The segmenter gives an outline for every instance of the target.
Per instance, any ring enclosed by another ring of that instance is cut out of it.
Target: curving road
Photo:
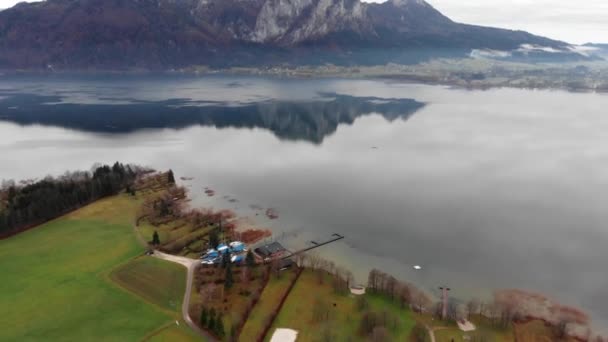
[[[194,272],[199,261],[192,259],[168,254],[155,250],[153,256],[160,259],[180,264],[187,268],[187,274],[186,287],[182,305],[182,315],[184,320],[193,331],[208,341],[216,341],[216,339],[208,333],[197,326],[192,320],[189,314],[190,300],[194,274]]]
[[[216,339],[208,333],[198,327],[191,319],[189,313],[189,309],[194,272],[196,268],[198,260],[196,260],[184,257],[176,256],[164,253],[157,250],[154,250],[153,256],[160,259],[180,264],[187,268],[187,272],[186,287],[182,305],[182,315],[184,320],[193,331],[194,331],[205,340],[210,341],[216,341]],[[136,238],[143,247],[149,248],[150,246],[141,235],[138,231],[136,221],[132,225]]]

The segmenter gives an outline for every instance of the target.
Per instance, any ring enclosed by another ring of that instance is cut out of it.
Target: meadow
[[[3,275],[0,284],[0,305],[3,314],[0,341],[34,341],[47,340],[70,341],[140,341],[153,332],[175,320],[179,313],[168,306],[167,295],[152,286],[140,288],[141,282],[137,285],[129,272],[134,270],[141,275],[142,270],[151,274],[182,271],[160,261],[142,262],[134,258],[142,254],[144,250],[134,234],[132,223],[141,199],[124,194],[101,200],[67,215],[0,242],[0,271]],[[183,291],[183,279],[176,294],[169,295],[179,300]],[[123,281],[116,283],[111,280],[114,268],[120,271],[113,275]],[[188,334],[181,334],[183,342],[192,340]],[[135,285],[139,290],[133,291]],[[181,275],[175,278],[184,279]]]
[[[387,328],[391,340],[407,340],[415,323],[412,313],[408,308],[402,308],[388,299],[381,296],[368,294],[364,296],[368,307],[364,309],[359,308],[357,303],[358,297],[348,294],[337,293],[332,287],[330,274],[326,274],[320,284],[318,274],[314,271],[306,269],[299,278],[278,315],[268,336],[267,341],[276,328],[291,328],[299,331],[298,341],[315,341],[320,340],[343,341],[365,341],[367,337],[360,335],[360,325],[365,311],[373,311],[379,313],[386,311],[396,318],[396,324],[390,323]]]
[[[279,273],[280,276],[272,275],[262,293],[259,300],[251,312],[240,334],[240,339],[244,341],[252,341],[257,339],[264,330],[265,326],[272,317],[272,314],[278,309],[282,297],[284,296],[297,275],[296,269]]]

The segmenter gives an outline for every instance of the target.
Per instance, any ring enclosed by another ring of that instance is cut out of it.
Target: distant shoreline
[[[72,77],[129,77],[136,76],[165,77],[169,76],[192,77],[219,76],[252,76],[285,79],[323,79],[327,78],[388,80],[396,82],[455,87],[472,90],[487,90],[497,88],[505,88],[535,90],[559,90],[584,93],[608,93],[608,62],[590,62],[555,64],[526,64],[487,60],[470,59],[442,59],[420,64],[410,65],[391,64],[372,66],[339,66],[331,65],[309,66],[259,67],[235,67],[224,69],[212,69],[204,66],[167,70],[147,70],[143,69],[107,70],[0,70],[0,81],[8,77],[30,77],[34,76],[47,77],[61,76]]]

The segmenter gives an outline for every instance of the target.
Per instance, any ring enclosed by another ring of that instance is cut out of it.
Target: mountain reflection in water
[[[423,103],[410,99],[382,99],[374,97],[360,97],[330,93],[320,93],[317,98],[308,100],[272,100],[235,104],[211,101],[196,101],[189,99],[171,99],[160,101],[131,100],[123,104],[97,104],[63,103],[61,95],[45,95],[5,92],[0,91],[0,120],[13,122],[23,125],[37,124],[61,127],[96,133],[128,133],[143,129],[166,128],[185,128],[193,125],[212,126],[219,128],[260,128],[270,130],[279,138],[289,140],[301,140],[319,144],[328,136],[335,132],[339,124],[351,124],[359,117],[375,113],[382,115],[387,120],[406,119],[423,107]]]

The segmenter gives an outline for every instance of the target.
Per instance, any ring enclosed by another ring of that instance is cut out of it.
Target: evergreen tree
[[[226,252],[227,253],[222,254],[221,265],[222,268],[226,268],[229,267],[230,263],[230,254]]]
[[[226,266],[225,281],[225,285],[224,283],[225,289],[231,289],[234,283],[232,268],[230,264],[228,264],[227,268]]]
[[[215,310],[212,308],[210,311],[207,327],[209,330],[214,331],[215,331],[215,325],[216,321],[215,316]]]
[[[211,248],[216,249],[218,249],[217,248],[219,244],[219,237],[216,229],[213,229],[210,233],[209,237],[209,241]]]
[[[250,250],[248,250],[246,257],[246,265],[251,268],[251,267],[255,266],[255,259],[252,251]]]
[[[160,240],[159,235],[157,231],[154,231],[152,240],[152,244],[155,246],[161,245],[160,244]]]
[[[173,171],[171,170],[169,170],[168,173],[168,180],[169,184],[175,184],[175,180]]]
[[[103,197],[117,194],[123,189],[132,184],[137,174],[127,172],[124,165],[116,162],[112,167],[106,166],[95,167],[91,172],[81,172],[67,173],[59,178],[47,177],[38,181],[19,186],[11,185],[6,191],[6,206],[0,209],[1,214],[0,221],[0,234],[15,232],[26,226],[36,225],[57,217]]]
[[[217,320],[215,326],[215,331],[214,331],[218,337],[223,338],[225,334],[225,328],[224,330],[223,320],[221,315],[218,315]]]
[[[200,322],[201,327],[206,327],[208,322],[208,312],[206,307],[203,307],[201,311],[201,315]]]
[[[237,335],[237,330],[234,324],[231,324],[230,331],[230,337],[229,341],[237,341],[238,336]]]

